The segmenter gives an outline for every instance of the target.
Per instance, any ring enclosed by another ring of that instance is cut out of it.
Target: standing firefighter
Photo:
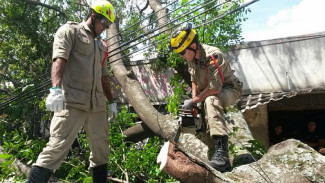
[[[198,36],[190,23],[186,23],[174,31],[170,39],[170,48],[177,53],[188,62],[189,67],[189,71],[191,75],[192,87],[192,99],[185,100],[183,107],[184,109],[191,110],[196,103],[204,102],[205,116],[207,124],[207,132],[214,141],[215,151],[211,159],[208,163],[217,170],[221,172],[230,171],[231,167],[229,159],[228,148],[228,135],[224,117],[224,107],[235,104],[238,99],[241,95],[242,85],[233,73],[229,63],[225,56],[218,48],[199,43]]]
[[[107,166],[109,151],[109,127],[106,109],[106,101],[111,102],[110,106],[110,119],[115,118],[117,111],[111,92],[107,69],[107,60],[108,48],[106,42],[100,38],[100,34],[114,22],[115,18],[115,11],[110,2],[102,0],[94,2],[91,7],[91,12],[86,21],[80,23],[68,22],[57,30],[55,35],[53,47],[53,60],[51,76],[52,82],[52,87],[46,101],[46,105],[47,109],[54,112],[50,128],[50,139],[46,146],[40,154],[36,162],[31,169],[28,181],[30,183],[46,183],[54,171],[58,169],[68,152],[70,147],[76,138],[79,131],[83,125],[88,138],[91,153],[89,158],[93,181],[99,183],[106,182],[107,176]]]

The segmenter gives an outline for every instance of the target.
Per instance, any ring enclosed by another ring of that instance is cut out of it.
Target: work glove
[[[51,88],[50,89],[50,93],[47,98],[46,101],[46,106],[47,110],[55,112],[61,112],[59,111],[63,110],[65,98],[63,94],[63,90],[59,87],[53,87]]]
[[[108,120],[109,122],[114,121],[117,115],[117,103],[113,102],[114,103],[110,103],[109,106],[109,113]]]
[[[188,110],[192,110],[195,103],[194,104],[193,99],[188,99],[184,101],[184,106],[183,104],[182,108]]]

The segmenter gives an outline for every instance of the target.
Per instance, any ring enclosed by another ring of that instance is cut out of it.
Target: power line
[[[25,87],[31,84],[35,83],[35,79],[27,83],[23,86],[16,89],[7,95],[9,95],[9,96],[13,94],[19,90],[21,90]],[[46,72],[47,73],[43,73],[42,75],[36,77],[36,81],[38,78],[43,78],[45,76],[50,74]]]
[[[142,38],[155,32],[156,31],[160,30],[160,29],[172,24],[174,22],[186,16],[207,6],[216,1],[216,0],[215,1],[211,1],[206,3],[200,7],[196,8],[193,10],[186,13],[179,17],[174,19],[167,23],[148,32],[149,33],[144,33],[137,37],[127,42],[120,45],[119,47],[112,50],[109,52],[113,52],[133,42]],[[158,33],[142,41],[123,50],[121,52],[125,50],[135,46],[153,37],[155,37],[159,35],[168,30],[170,30],[176,26],[180,24],[180,23],[164,31]],[[207,12],[212,9],[222,5],[231,1],[232,0],[229,0],[222,3],[216,5],[210,8],[206,11],[188,19],[192,19],[198,16],[203,14],[203,13]],[[118,52],[113,55],[108,56],[110,57],[113,56],[119,53],[121,53],[119,52]]]
[[[156,12],[154,12],[148,16],[145,18],[132,25],[128,27],[124,30],[121,32],[126,32],[127,29],[128,31],[131,27],[135,27],[134,26],[139,24],[143,21],[147,19],[151,16],[152,16],[152,14],[155,14],[160,11],[164,9],[170,5],[176,2],[177,2],[177,0],[164,7],[160,9]],[[184,4],[178,8],[177,8],[165,15],[157,19],[157,21],[165,17],[182,8],[182,6],[185,6],[189,4],[195,0],[192,0]],[[125,36],[128,37],[129,37],[138,31],[134,31]],[[120,32],[116,34],[108,39],[109,40],[113,38],[114,37],[118,36],[120,33]],[[147,26],[151,25],[155,22],[152,22],[146,25]],[[119,42],[116,42],[114,43],[108,46],[111,46],[118,43]]]
[[[139,44],[151,39],[152,38],[157,36],[165,32],[173,29],[179,25],[183,23],[188,21],[189,20],[197,17],[207,12],[224,4],[230,2],[228,1],[225,2],[220,4],[215,5],[211,7],[205,11],[197,15],[187,19],[182,22],[175,25],[169,28],[154,35],[149,37],[142,41],[137,43],[137,44],[130,46],[109,56],[108,58],[109,58],[133,47]],[[109,61],[109,63],[112,63],[117,61],[123,58],[131,55],[139,51],[139,50],[125,55],[112,61]],[[153,43],[159,43],[165,41],[166,41],[166,39],[155,42],[151,42],[152,45],[150,45],[141,49],[141,51],[142,51],[151,47],[154,46]],[[188,13],[175,20],[171,21],[172,22],[173,22],[195,11],[197,10],[195,10],[193,11]],[[121,48],[122,46],[119,47],[111,51],[112,52],[116,50]],[[229,14],[231,13],[225,13],[227,14],[219,18],[220,19]],[[206,24],[204,24],[204,23],[200,25],[195,27],[196,28]],[[163,27],[167,25],[164,25],[160,27]],[[209,5],[209,3],[204,5]],[[239,10],[238,8],[237,12]],[[216,18],[215,20],[217,20]]]
[[[0,105],[0,109],[9,104],[17,100],[26,96],[30,93],[35,92],[37,90],[46,86],[50,86],[50,80],[46,80],[43,85],[40,85],[39,87],[24,91],[14,97],[11,98],[5,102]],[[180,19],[191,13],[200,9],[212,3],[210,2],[205,4],[199,8],[197,8],[192,11],[187,13],[180,17],[175,19],[171,22],[160,27],[164,27],[170,24],[175,21]],[[206,12],[207,12],[213,8],[215,8],[213,7],[205,11],[200,14],[196,16],[198,16]],[[142,42],[143,42],[150,39],[151,38],[155,36],[160,35],[158,34],[156,35],[150,37],[150,38],[143,41]],[[223,4],[219,4],[215,6],[216,7],[217,7]],[[159,27],[154,30],[154,31],[159,30]],[[175,26],[173,27],[166,30],[169,30],[175,27]],[[138,39],[136,38],[133,41]],[[141,42],[139,43],[138,44],[142,43]],[[123,52],[125,50],[124,48]],[[143,36],[145,35],[144,33]],[[192,18],[194,18],[193,16]],[[178,23],[177,25],[179,25]],[[129,46],[128,48],[130,48]],[[128,56],[127,54],[126,56]],[[110,63],[112,63],[111,61]]]
[[[143,37],[152,33],[162,28],[167,26],[176,21],[192,13],[209,5],[215,1],[211,1],[198,8],[195,9],[177,18],[176,18],[170,22],[163,25],[147,33],[143,34],[132,40],[122,44],[121,46],[114,49],[109,52],[119,51],[115,53],[111,55],[109,55],[108,59],[117,54],[122,53],[122,52],[131,48],[135,46],[161,34],[168,31],[173,29],[177,26],[189,20],[197,17],[211,10],[227,3],[231,1],[226,1],[222,3],[215,5],[211,7],[207,10],[198,14],[198,15],[191,17],[182,22],[175,25],[167,29],[149,37],[135,44],[123,49],[120,52],[119,50],[120,48],[137,40],[143,38]],[[120,58],[110,62],[108,63],[112,63],[120,59],[122,58]],[[130,54],[126,55],[129,56]]]
[[[48,87],[47,88],[51,86],[51,80],[48,78],[42,81],[40,85],[29,90],[24,91],[14,97],[11,98],[3,103],[0,104],[0,109],[4,108],[7,105],[26,96],[33,97],[37,96],[37,92],[35,95],[30,96],[29,94],[44,88],[44,87]],[[187,15],[203,8],[206,6],[210,5],[213,1],[205,4],[200,7],[193,10],[177,18],[176,18],[170,22],[165,24],[162,26],[155,29],[150,32],[153,32],[158,30],[161,28],[171,24],[172,23],[186,16]],[[205,13],[215,8],[231,1],[226,1],[223,3],[217,4],[203,12],[202,12],[195,16],[190,18],[191,19],[192,19]],[[183,22],[181,22],[166,30],[150,37],[139,43],[138,44],[139,44],[152,38],[159,35],[164,32],[172,29],[177,26]],[[135,51],[122,57],[108,63],[112,63],[127,56],[129,56],[139,51]],[[143,34],[143,35],[132,40],[132,42],[135,41],[148,34]],[[112,52],[122,47],[122,45],[114,50],[110,51]],[[146,49],[153,46],[154,45],[151,45],[146,47]],[[162,40],[157,42],[155,43],[159,43],[166,40]],[[129,48],[136,46],[137,44],[132,46],[128,47]],[[46,91],[48,90],[41,90],[42,93]],[[122,44],[125,45],[131,43],[131,42],[127,42],[129,43]],[[123,52],[121,51],[116,53],[114,54],[117,54]],[[234,12],[233,10],[232,12],[228,12],[227,14]],[[225,15],[221,17],[219,17],[219,19],[225,16],[227,16]],[[201,24],[201,25],[196,27],[198,27],[203,25],[205,24]],[[110,55],[111,58],[114,55]],[[188,19],[184,21],[184,22],[188,20],[190,19]],[[43,76],[47,74],[46,72]],[[238,8],[236,11],[239,10]],[[125,51],[126,49],[122,50]],[[144,50],[143,48],[142,51]]]
[[[40,89],[49,88],[47,87],[51,86],[51,80],[48,78],[46,78],[46,79],[42,81],[38,87],[35,87],[31,89],[27,89],[23,91],[17,95],[4,102],[0,104],[0,108],[1,110],[6,106],[16,101],[23,99],[27,97],[33,97],[38,96],[38,95],[43,93],[45,91]]]
[[[115,37],[124,32],[125,32],[135,26],[139,24],[143,21],[147,19],[153,15],[154,15],[164,9],[170,5],[171,5],[178,1],[179,0],[176,0],[168,4],[164,7],[163,7],[155,12],[154,12],[147,16],[141,19],[137,22],[131,25],[125,29],[118,33],[114,35],[109,39],[111,39]],[[134,32],[132,32],[128,35],[130,35]],[[194,1],[192,0],[189,2]],[[113,45],[108,45],[111,46]]]
[[[31,88],[33,89],[26,90],[15,96],[0,104],[0,110],[4,108],[6,106],[13,102],[23,98],[24,96],[29,97],[27,101],[31,100],[32,99],[31,97],[34,97],[38,95],[34,95],[32,96],[28,95],[28,91],[29,93],[31,92],[38,91],[39,94],[43,94],[48,91],[48,89],[51,85],[51,81],[49,78],[45,78],[46,81],[43,80],[40,85],[36,88]],[[296,42],[300,41],[316,39],[325,37],[324,33],[323,35],[319,35],[303,36],[296,37],[292,40],[286,40],[279,42],[266,44],[239,48],[232,49],[232,50],[247,49],[262,47],[271,45],[282,44],[292,42]],[[18,90],[22,90],[23,87],[22,87],[18,89],[17,89],[13,92],[10,93],[12,94],[18,91]],[[142,65],[142,63],[138,64],[136,63],[129,66],[133,66]],[[40,76],[44,76],[48,74],[43,74]],[[32,83],[30,83],[26,85],[30,85]],[[160,43],[161,41],[160,42],[156,42],[156,43]],[[197,26],[200,27],[201,25]],[[143,50],[144,49],[140,50],[143,51]],[[46,89],[43,88],[47,87],[46,88]],[[151,47],[153,46],[152,44]]]

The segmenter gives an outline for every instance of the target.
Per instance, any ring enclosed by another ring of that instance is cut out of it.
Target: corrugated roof
[[[299,95],[314,92],[321,92],[319,91],[325,92],[325,88],[311,89],[310,88],[308,89],[297,91],[280,92],[270,93],[265,93],[255,94],[243,96],[241,98],[241,105],[240,105],[242,113],[243,112],[247,111],[245,110],[253,109],[259,106],[259,105],[263,105],[268,103],[272,101],[277,101],[283,99],[284,97],[289,98]]]

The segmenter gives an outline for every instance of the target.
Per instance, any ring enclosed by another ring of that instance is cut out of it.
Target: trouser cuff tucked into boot
[[[93,183],[106,183],[107,177],[107,163],[105,164],[94,167],[91,168]]]
[[[231,171],[231,165],[229,160],[228,147],[228,137],[226,136],[213,136],[213,138],[215,145],[215,152],[212,157],[208,164],[217,170],[221,172]]]
[[[49,169],[38,166],[32,166],[32,168],[30,170],[29,177],[27,183],[47,183],[52,175],[54,173]]]

